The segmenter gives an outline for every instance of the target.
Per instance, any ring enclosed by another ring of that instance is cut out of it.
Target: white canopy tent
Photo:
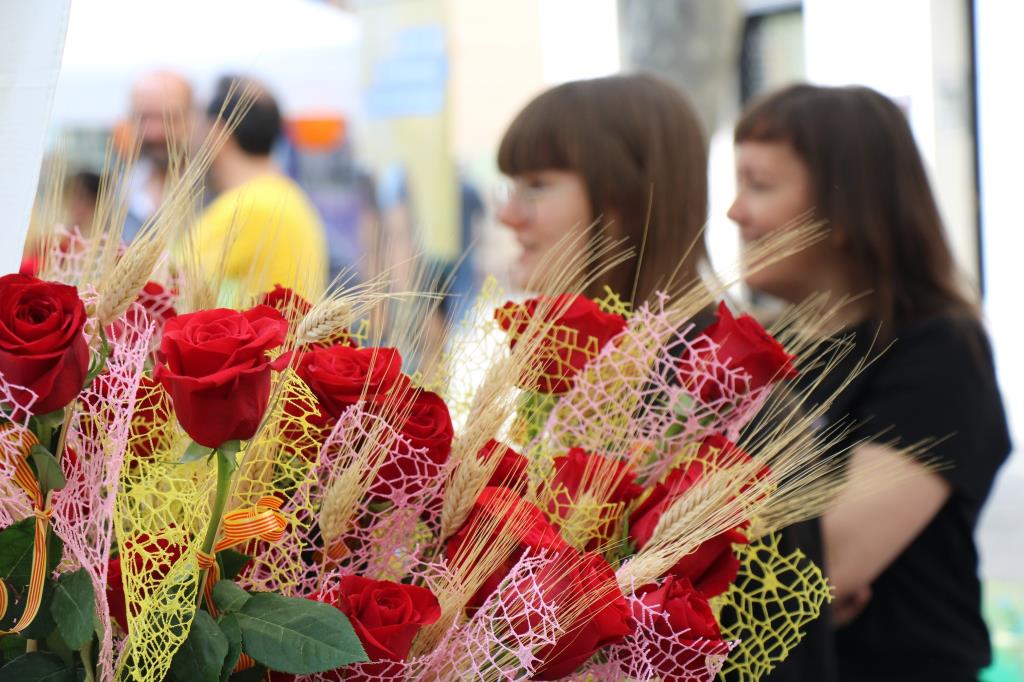
[[[279,100],[286,115],[316,113],[340,114],[350,120],[359,116],[359,31],[357,21],[349,12],[312,0],[73,0],[63,63],[54,101],[51,128],[58,129],[68,126],[107,126],[125,116],[131,84],[140,74],[155,68],[176,70],[192,80],[201,101],[220,74],[235,73],[253,76],[265,82]]]

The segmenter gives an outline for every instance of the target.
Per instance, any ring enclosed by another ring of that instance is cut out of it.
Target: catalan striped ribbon
[[[200,567],[207,570],[207,577],[203,589],[208,612],[215,617],[220,614],[213,601],[213,588],[222,576],[216,560],[216,553],[224,549],[258,539],[262,539],[271,542],[278,542],[283,536],[287,523],[280,511],[282,500],[272,496],[265,496],[260,498],[255,506],[227,513],[224,517],[222,525],[222,539],[217,542],[211,553],[199,552],[198,561]],[[235,672],[254,667],[255,661],[249,656],[242,652],[235,667]]]
[[[282,500],[272,496],[265,496],[260,498],[255,506],[236,510],[225,514],[222,524],[222,537],[216,544],[210,554],[200,552],[198,558],[199,567],[207,570],[207,578],[203,588],[208,610],[215,618],[219,613],[213,602],[212,589],[221,577],[219,566],[216,561],[216,552],[253,540],[260,539],[270,542],[278,542],[283,536],[287,523],[280,511]]]
[[[28,495],[32,503],[34,516],[36,520],[35,527],[31,573],[24,610],[17,622],[10,630],[0,631],[0,635],[20,632],[30,625],[36,616],[41,605],[45,583],[47,560],[46,538],[48,525],[52,510],[45,507],[45,499],[27,460],[32,447],[38,443],[36,436],[26,429],[21,429],[10,423],[0,425],[0,439],[12,444],[18,450],[14,462],[15,472],[12,480]],[[7,588],[0,583],[0,620],[6,615],[9,606]]]

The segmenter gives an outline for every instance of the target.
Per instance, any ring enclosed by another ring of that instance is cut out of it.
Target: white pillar
[[[0,275],[16,271],[20,263],[23,243],[27,232],[40,169],[53,95],[59,73],[70,9],[70,0],[14,0],[0,3]]]
[[[1024,407],[1024,359],[1021,354],[1024,343],[1024,327],[1021,323],[1021,297],[1024,287],[1021,263],[1024,241],[1020,194],[1021,164],[1024,154],[1020,125],[1024,96],[1020,88],[1019,30],[1024,20],[1024,3],[1001,0],[978,0],[975,4],[976,52],[978,79],[978,109],[982,253],[986,294],[984,309],[993,341],[1000,381],[1018,454],[1011,461],[1011,467],[1017,475],[1024,477]]]
[[[806,75],[810,82],[825,85],[866,84],[895,100],[906,109],[913,133],[928,170],[953,251],[961,270],[977,282],[976,198],[974,188],[974,145],[970,105],[968,8],[961,0],[803,0]]]

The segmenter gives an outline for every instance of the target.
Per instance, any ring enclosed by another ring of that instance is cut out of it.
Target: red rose
[[[695,458],[685,465],[672,470],[664,480],[653,488],[650,493],[632,514],[630,519],[629,536],[638,549],[642,549],[650,540],[661,517],[676,501],[701,480],[706,468],[717,469],[749,461],[749,455],[723,437],[714,434],[703,441]],[[747,544],[748,538],[737,529],[730,529],[703,543],[692,552],[683,556],[668,573],[686,579],[708,598],[724,593],[736,577],[740,563],[732,549],[732,544]]]
[[[157,282],[149,281],[145,285],[136,298],[135,302],[141,306],[142,311],[132,305],[124,314],[124,319],[134,327],[141,328],[155,322],[156,327],[153,339],[154,343],[158,340],[167,321],[177,316],[173,303],[176,292],[167,290]],[[124,322],[119,318],[106,327],[106,335],[111,339],[117,340],[124,334]]]
[[[291,325],[295,324],[307,315],[313,308],[311,303],[291,289],[276,283],[271,291],[261,294],[257,300],[257,304],[270,306],[281,312]],[[348,330],[340,329],[332,336],[309,345],[313,347],[329,347],[335,345],[345,345],[355,347],[355,342]]]
[[[505,487],[484,487],[463,525],[446,543],[446,553],[449,563],[460,563],[464,560],[460,554],[468,539],[473,539],[474,546],[488,546],[497,541],[500,535],[509,534],[518,541],[510,555],[486,578],[467,604],[467,610],[471,613],[478,609],[496,589],[528,549],[535,553],[542,551],[559,552],[569,550],[568,546],[540,509],[523,499],[516,493]],[[465,551],[477,551],[468,546]]]
[[[281,312],[283,316],[290,320],[298,319],[304,316],[311,310],[312,306],[308,301],[291,289],[276,283],[271,291],[263,293],[257,300],[257,304],[269,306]]]
[[[449,410],[443,399],[435,393],[413,388],[406,379],[398,390],[393,408],[387,411],[391,414],[395,414],[402,420],[395,427],[412,448],[423,449],[429,463],[402,451],[402,447],[395,448],[378,470],[378,482],[371,491],[371,495],[383,494],[387,486],[409,476],[422,477],[433,479],[440,475],[442,466],[446,463],[450,454],[454,432]],[[405,486],[406,493],[413,493],[420,489],[419,485]]]
[[[364,399],[373,405],[382,403],[399,380],[402,360],[397,350],[393,348],[354,348],[344,345],[336,345],[325,348],[315,348],[302,354],[295,369],[317,398],[324,416],[335,420],[349,407]]]
[[[167,321],[178,315],[173,305],[173,301],[176,294],[175,290],[169,291],[159,283],[152,281],[148,281],[135,299],[144,309],[149,316],[158,323],[158,328],[162,328]]]
[[[311,599],[333,605],[347,616],[362,644],[370,661],[403,661],[407,659],[414,638],[423,627],[437,621],[441,613],[437,599],[428,589],[410,585],[349,575],[342,578],[336,586],[326,591],[313,595]]]
[[[633,633],[634,629],[629,605],[619,588],[612,567],[599,555],[588,553],[580,557],[568,554],[540,569],[535,578],[545,601],[555,605],[560,613],[576,614],[556,641],[537,652],[537,658],[543,662],[532,678],[536,680],[555,680],[566,676],[577,670],[600,649],[619,642]],[[581,610],[578,605],[582,602],[588,606]]]
[[[669,576],[660,585],[652,584],[637,590],[635,594],[644,607],[634,604],[634,618],[652,628],[659,637],[644,638],[645,649],[643,653],[663,682],[673,682],[694,679],[694,673],[701,668],[706,669],[705,661],[708,655],[722,655],[728,653],[728,644],[722,640],[719,625],[705,597],[686,580]]]
[[[332,420],[324,413],[320,404],[315,396],[310,396],[307,391],[300,391],[298,386],[287,383],[280,397],[284,404],[283,411],[278,423],[278,432],[282,449],[290,455],[297,456],[309,462],[315,462],[322,446],[332,427]]]
[[[542,315],[545,322],[535,327],[538,333],[544,329],[544,334],[537,344],[537,361],[540,374],[532,385],[524,388],[550,394],[562,394],[570,390],[575,376],[608,342],[625,328],[626,320],[621,315],[603,312],[594,301],[579,295],[562,294],[554,297],[531,298],[521,304],[508,302],[494,313],[502,329],[509,332],[511,348],[515,347],[522,336],[528,332],[531,320]]]
[[[610,540],[626,506],[643,493],[643,488],[636,483],[635,475],[627,463],[587,452],[580,448],[570,448],[565,454],[554,459],[554,473],[549,483],[551,493],[549,513],[560,518],[570,520],[576,511],[575,506],[585,495],[592,497],[589,503],[598,505],[598,516],[592,519],[593,523],[579,529],[587,534],[588,538],[576,538],[585,541],[587,549],[594,549]]]
[[[477,453],[477,459],[482,462],[487,462],[496,457],[500,458],[487,484],[488,486],[505,487],[514,490],[521,490],[526,487],[528,462],[523,456],[510,447],[491,438]]]
[[[723,301],[719,306],[717,320],[702,333],[718,345],[718,359],[732,369],[740,368],[750,374],[750,390],[778,381],[795,378],[798,373],[791,363],[795,356],[788,354],[780,343],[773,337],[751,316],[745,314],[735,319]]]
[[[149,458],[171,435],[169,424],[171,417],[171,404],[169,396],[160,384],[143,373],[136,391],[129,429],[128,446],[137,458]],[[111,378],[109,373],[101,373],[92,383],[91,392],[86,394],[83,401],[89,405],[94,414],[84,416],[79,424],[86,439],[95,439],[100,437],[100,432],[109,429],[110,425],[107,420],[113,416],[101,407],[110,398]]]
[[[172,415],[170,398],[161,385],[147,375],[142,375],[136,395],[134,408],[131,419],[128,444],[135,456],[141,459],[152,457],[155,450],[161,446],[169,435],[168,425]]]
[[[133,574],[137,580],[144,576],[143,585],[153,586],[163,579],[186,550],[186,546],[173,543],[165,537],[152,538],[149,534],[140,533],[125,540],[125,554],[131,553],[132,557]],[[126,601],[123,585],[123,575],[120,555],[109,560],[108,566],[106,591],[110,615],[119,625],[124,632],[128,632]],[[139,602],[133,602],[132,616],[139,616]]]
[[[184,429],[198,444],[216,448],[227,441],[250,439],[258,428],[269,401],[271,363],[266,353],[284,342],[287,323],[276,310],[265,306],[258,306],[242,313],[228,309],[215,309],[179,316],[167,322],[160,346],[161,361],[155,367],[154,376],[169,393],[178,419]]]
[[[88,344],[82,333],[87,317],[84,305],[78,296],[76,288],[53,282],[45,282],[31,276],[13,274],[0,277],[0,373],[6,382],[21,388],[13,390],[13,397],[22,405],[31,398],[24,388],[37,395],[37,400],[30,408],[32,414],[45,414],[63,407],[79,395],[88,372],[89,354]]]

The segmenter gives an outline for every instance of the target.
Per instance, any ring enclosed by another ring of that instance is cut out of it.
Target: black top
[[[932,446],[926,456],[938,459],[943,468],[937,472],[952,486],[949,499],[923,531],[872,584],[872,597],[863,612],[852,622],[836,631],[833,643],[824,642],[828,624],[824,618],[813,623],[806,640],[794,652],[794,663],[825,669],[832,644],[839,681],[848,682],[977,680],[978,672],[991,661],[988,633],[981,616],[981,594],[973,532],[997,471],[1010,451],[1009,437],[987,337],[977,322],[938,316],[901,329],[892,345],[839,396],[827,414],[827,423],[847,418],[857,425],[846,444],[865,438],[906,447],[929,438],[945,438]],[[816,397],[823,398],[837,386],[858,359],[879,352],[874,325],[864,323],[851,332],[855,347],[838,369],[826,377]],[[808,545],[808,554],[820,558],[820,542],[811,526],[803,525],[795,533],[797,544]],[[798,674],[790,679],[817,679]]]

